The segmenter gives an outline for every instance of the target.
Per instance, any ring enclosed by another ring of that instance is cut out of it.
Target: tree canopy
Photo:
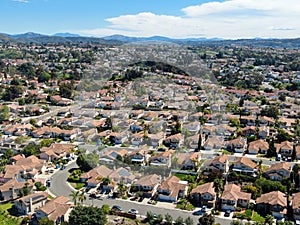
[[[80,169],[84,171],[88,171],[94,168],[98,165],[99,161],[99,157],[97,153],[89,153],[87,154],[81,153],[78,157],[76,161],[76,162]]]
[[[89,206],[85,206],[77,205],[71,212],[69,218],[69,224],[72,225],[92,225],[90,224],[97,225],[105,225],[107,221],[106,216],[106,215],[100,208]]]

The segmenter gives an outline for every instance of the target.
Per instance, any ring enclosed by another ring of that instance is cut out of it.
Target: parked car
[[[117,205],[114,205],[111,209],[111,210],[116,211],[122,211],[122,207]]]
[[[202,212],[206,212],[207,208],[207,206],[202,206],[201,211]]]
[[[231,212],[230,210],[226,210],[224,214],[225,217],[229,217]]]
[[[191,214],[196,215],[202,215],[203,214],[202,210],[198,210],[196,211],[195,211]]]
[[[138,210],[134,209],[131,209],[127,212],[129,213],[137,215],[139,213]]]

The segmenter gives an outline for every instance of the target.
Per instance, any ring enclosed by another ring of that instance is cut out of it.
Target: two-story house
[[[273,164],[265,171],[264,175],[265,174],[269,179],[276,181],[282,181],[282,180],[290,177],[291,169],[291,164],[288,162],[281,162]]]
[[[36,211],[35,215],[38,220],[42,218],[46,217],[50,220],[54,221],[54,224],[60,224],[63,222],[67,222],[71,211],[73,206],[70,202],[69,198],[62,196],[60,196],[46,202],[45,205],[38,209]]]
[[[271,213],[274,218],[278,219],[282,219],[286,215],[287,209],[287,199],[284,193],[283,193],[279,191],[275,191],[264,194],[262,194],[261,197],[260,197],[256,199],[256,204],[257,210],[267,213]]]
[[[232,167],[232,171],[238,172],[244,174],[251,175],[255,175],[256,171],[257,173],[258,165],[250,159],[245,157],[237,157],[235,161],[233,162]]]
[[[262,154],[266,154],[269,148],[269,143],[261,139],[258,140],[254,141],[253,141],[249,143],[248,149],[248,153],[251,154],[258,154],[258,153]]]
[[[151,198],[156,192],[158,186],[160,185],[161,181],[161,176],[160,176],[156,174],[150,174],[152,175],[147,175],[140,178],[132,184],[132,189],[134,189],[136,191],[142,191],[144,197]]]
[[[200,164],[201,157],[201,153],[199,152],[193,152],[189,153],[179,153],[176,155],[177,159],[177,163],[180,169],[185,170],[195,170]]]
[[[158,196],[157,200],[162,201],[170,202],[174,202],[178,200],[180,198],[182,198],[187,195],[188,185],[187,181],[181,181],[178,177],[174,176],[172,176],[166,179],[167,180],[162,181],[161,185],[159,186],[157,190]]]
[[[242,137],[239,137],[237,138],[226,142],[226,146],[227,150],[238,153],[243,153],[247,148],[247,139]]]
[[[291,156],[292,155],[293,147],[293,143],[288,141],[284,141],[278,144],[275,144],[276,150],[277,153],[282,155],[282,156],[286,157],[286,158]]]
[[[214,207],[216,199],[216,193],[214,187],[214,183],[212,182],[208,183],[206,183],[198,186],[195,188],[191,190],[190,195],[193,202],[200,206]]]
[[[20,215],[26,215],[34,213],[35,210],[45,205],[46,202],[49,194],[46,192],[40,192],[36,193],[30,194],[29,195],[22,197],[14,201],[14,205]]]
[[[228,210],[235,211],[235,208],[238,207],[247,208],[251,199],[251,193],[248,193],[241,191],[241,187],[235,184],[226,184],[223,192],[220,199],[221,199],[221,206],[222,210]]]
[[[224,174],[222,173],[227,173],[229,168],[228,157],[228,155],[224,154],[223,155],[216,157],[209,162],[204,166],[204,170],[203,174],[205,175],[209,175],[211,173],[219,173]]]
[[[292,199],[292,207],[294,219],[296,221],[300,221],[300,192],[293,194]]]

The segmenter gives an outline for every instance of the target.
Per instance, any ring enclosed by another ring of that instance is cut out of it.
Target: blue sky
[[[0,32],[13,34],[31,31],[46,34],[53,34],[59,32],[65,32],[78,33],[82,35],[100,37],[115,34],[121,34],[129,36],[152,36],[157,35],[177,38],[192,37],[250,38],[259,37],[289,38],[300,37],[300,0],[294,0],[0,0]]]

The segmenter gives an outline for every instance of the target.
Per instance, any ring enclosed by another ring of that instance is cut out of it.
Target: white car
[[[139,213],[136,209],[130,209],[128,212],[128,213],[135,214],[135,215]]]

